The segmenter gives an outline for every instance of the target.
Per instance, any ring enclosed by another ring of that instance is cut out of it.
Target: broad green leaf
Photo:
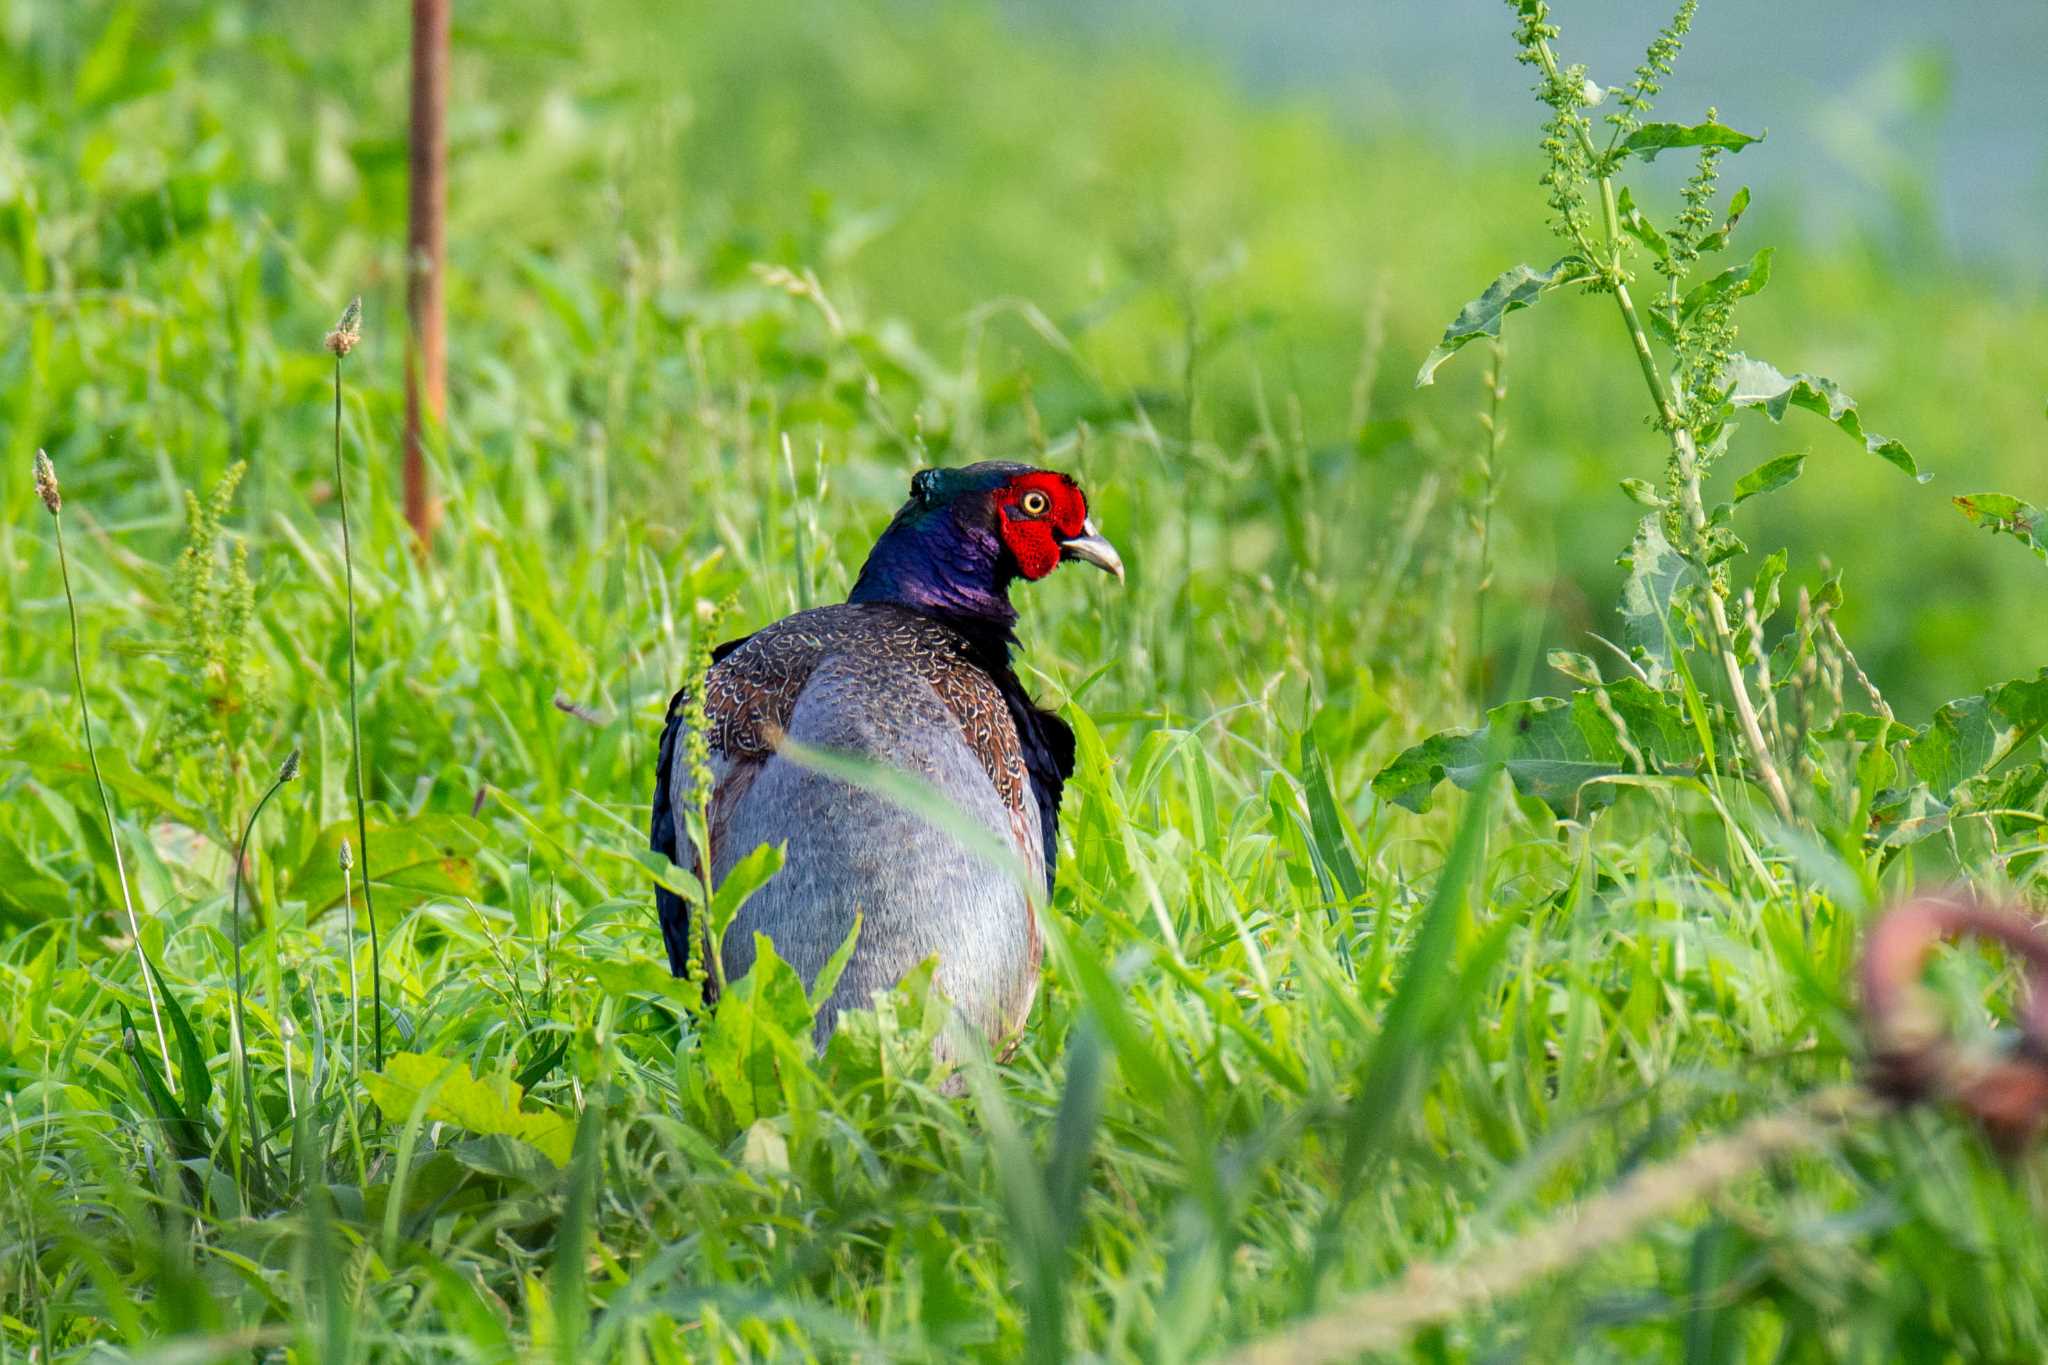
[[[1697,575],[1692,565],[1668,542],[1659,515],[1642,518],[1630,549],[1618,562],[1627,572],[1620,603],[1625,644],[1646,659],[1652,683],[1659,683],[1671,665],[1670,617],[1672,602],[1678,591]]]
[[[1712,147],[1735,152],[1763,139],[1763,135],[1749,135],[1714,121],[1691,125],[1659,122],[1645,124],[1631,132],[1621,145],[1621,151],[1641,156],[1648,162],[1665,150]]]
[[[1490,710],[1483,728],[1442,731],[1399,755],[1373,779],[1376,795],[1417,812],[1429,809],[1435,787],[1446,779],[1469,791],[1496,762],[1509,773],[1518,790],[1567,815],[1580,803],[1582,787],[1597,779],[1641,770],[1630,757],[1624,740],[1652,771],[1696,765],[1700,756],[1696,740],[1669,698],[1633,677],[1606,686],[1608,706],[1603,707],[1594,689],[1581,690],[1568,699],[1542,698],[1508,703]],[[1596,791],[1584,799],[1602,805],[1610,795]]]
[[[1684,298],[1680,311],[1680,318],[1690,320],[1712,304],[1729,303],[1761,292],[1770,279],[1774,248],[1764,247],[1748,262],[1723,271],[1689,291]]]
[[[1806,451],[1779,455],[1752,470],[1737,480],[1733,492],[1733,502],[1739,504],[1753,497],[1783,489],[1801,476],[1807,456]]]
[[[1932,721],[1907,745],[1906,755],[1914,771],[1937,797],[1947,799],[1961,784],[1996,767],[2048,724],[2048,668],[2037,675],[2004,683],[1975,696],[1951,701],[1938,709]]]
[[[1934,794],[1925,782],[1906,789],[1889,789],[1879,792],[1872,803],[1870,818],[1871,831],[1882,848],[1899,848],[1916,842],[1949,827],[1952,807]]]
[[[648,961],[619,961],[591,960],[579,964],[579,970],[588,973],[605,994],[611,996],[653,995],[686,1004],[700,1003],[701,982],[673,977],[665,964]]]
[[[401,823],[369,826],[369,850],[357,849],[353,881],[359,909],[364,876],[373,878],[380,917],[429,898],[475,896],[479,884],[475,859],[485,842],[485,826],[465,816],[431,814],[406,819]],[[288,899],[302,900],[309,920],[341,904],[344,887],[337,854],[342,839],[356,840],[356,824],[351,818],[327,826],[316,838],[285,894]]]
[[[522,1109],[523,1088],[509,1076],[498,1074],[479,1079],[458,1059],[403,1052],[391,1056],[382,1072],[365,1073],[362,1084],[391,1124],[404,1124],[422,1094],[432,1089],[425,1117],[483,1135],[515,1138],[534,1146],[558,1168],[568,1164],[577,1127],[573,1118],[549,1111],[533,1112]]]
[[[1436,368],[1471,341],[1482,338],[1499,338],[1505,315],[1533,304],[1545,293],[1560,286],[1593,278],[1592,268],[1579,256],[1568,256],[1555,263],[1547,272],[1521,264],[1503,273],[1477,298],[1465,305],[1425,360],[1416,377],[1416,387],[1431,385]]]
[[[1800,407],[1823,416],[1871,452],[1924,483],[1932,476],[1921,472],[1909,450],[1899,441],[1864,431],[1855,401],[1831,380],[1805,374],[1785,375],[1767,363],[1738,353],[1731,361],[1720,382],[1726,390],[1726,401],[1738,407],[1760,408],[1774,421],[1782,421],[1788,407]]]
[[[2014,538],[2044,560],[2048,562],[2048,511],[2007,494],[1997,493],[1980,493],[1955,497],[1953,502],[1968,520],[1979,527]]]
[[[803,983],[794,968],[778,956],[768,936],[754,935],[755,958],[745,975],[727,986],[702,1034],[701,1062],[741,1130],[761,1118],[784,1112],[783,1062],[810,1053],[813,1014]]]

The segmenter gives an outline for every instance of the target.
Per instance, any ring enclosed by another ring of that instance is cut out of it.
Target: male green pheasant
[[[765,934],[809,986],[861,917],[855,949],[816,1024],[821,1043],[844,1008],[860,1007],[928,958],[936,958],[935,980],[962,1018],[993,1042],[1014,1037],[1029,1015],[1042,953],[1032,908],[1014,878],[902,805],[777,754],[782,737],[899,770],[932,786],[956,810],[1016,847],[1030,873],[1053,888],[1059,806],[1075,753],[1072,730],[1028,697],[1009,662],[1017,616],[1007,594],[1013,579],[1039,580],[1065,561],[1086,562],[1122,578],[1121,558],[1093,525],[1080,487],[1063,474],[1005,461],[918,472],[907,500],[874,546],[846,603],[801,612],[715,650],[705,689],[711,790],[708,827],[714,885],[762,843],[786,844],[784,866],[746,901],[720,945],[725,977],[735,980],[752,966],[756,933]],[[681,819],[696,799],[682,749],[685,692],[668,707],[653,798],[651,847],[676,861],[691,847]],[[683,898],[657,885],[657,907],[673,973],[687,975],[691,933],[710,951]]]

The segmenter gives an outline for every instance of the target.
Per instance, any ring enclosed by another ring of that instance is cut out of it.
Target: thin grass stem
[[[1498,487],[1498,465],[1501,448],[1501,409],[1506,395],[1505,372],[1506,349],[1504,341],[1496,338],[1492,346],[1492,364],[1487,378],[1488,408],[1482,418],[1486,432],[1482,469],[1477,554],[1477,579],[1474,590],[1474,636],[1472,650],[1472,685],[1476,701],[1485,702],[1487,605],[1492,576],[1491,526]]]
[[[368,924],[371,950],[372,1024],[373,1061],[379,1071],[383,1065],[383,1015],[381,1003],[381,955],[368,852],[365,776],[359,710],[359,678],[356,601],[353,568],[352,538],[342,446],[342,393],[343,361],[348,350],[353,348],[360,319],[360,301],[353,302],[327,344],[335,356],[333,395],[333,453],[337,499],[343,543],[348,659],[348,694],[355,812],[363,877],[364,914]]]
[[[74,679],[84,740],[98,798],[101,805],[130,932],[166,1075],[171,1075],[170,1051],[152,971],[144,946],[139,915],[128,882],[117,823],[108,790],[97,757],[82,662],[81,636],[75,596],[68,570],[68,557],[62,528],[61,499],[53,467],[46,454],[38,450],[36,461],[36,484],[51,517],[68,615]]]
[[[233,871],[231,897],[231,931],[234,983],[231,1016],[231,1041],[234,1065],[249,1126],[249,1139],[252,1144],[260,1143],[262,1131],[255,1105],[253,1079],[247,1052],[245,1022],[244,935],[242,929],[243,882],[249,842],[256,822],[267,805],[284,784],[298,776],[300,757],[298,750],[294,749],[253,809],[244,827],[237,849]]]
[[[356,938],[355,915],[352,882],[353,857],[350,842],[345,838],[340,842],[339,863],[344,885],[345,937],[347,943],[350,1034],[350,1071],[352,1076],[360,1076],[360,1033],[359,1022],[360,1000],[355,948]]]

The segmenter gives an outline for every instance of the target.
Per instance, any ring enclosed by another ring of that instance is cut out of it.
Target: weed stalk
[[[1700,463],[1696,442],[1650,346],[1649,338],[1628,288],[1627,275],[1621,263],[1621,231],[1617,197],[1607,157],[1596,146],[1582,120],[1571,124],[1581,152],[1598,171],[1605,251],[1586,251],[1605,289],[1612,294],[1645,379],[1661,427],[1668,435],[1677,471],[1680,514],[1695,539],[1703,539],[1709,523],[1702,492]],[[1749,692],[1726,607],[1727,587],[1708,574],[1703,595],[1713,636],[1742,735],[1760,781],[1780,819],[1791,825],[1795,817],[1789,794],[1761,726],[1758,712]],[[1537,38],[1532,45],[1546,78],[1554,86],[1562,80],[1558,61],[1547,39]]]
[[[360,297],[353,299],[325,343],[335,359],[333,394],[333,452],[336,490],[343,544],[348,654],[348,694],[355,810],[363,874],[364,912],[369,929],[371,961],[373,1063],[378,1071],[383,1065],[383,1040],[381,996],[381,955],[368,852],[365,777],[359,711],[357,612],[353,571],[352,539],[342,449],[342,384],[344,359],[359,341],[362,309]]]
[[[1492,579],[1491,525],[1498,487],[1498,465],[1502,442],[1501,411],[1506,394],[1505,371],[1506,349],[1504,340],[1497,340],[1492,345],[1491,366],[1487,378],[1488,408],[1479,416],[1487,436],[1482,455],[1477,523],[1477,570],[1474,591],[1474,633],[1472,649],[1472,686],[1476,699],[1483,705],[1485,698],[1487,601]]]
[[[167,1077],[171,1072],[170,1054],[151,965],[146,955],[138,912],[128,883],[121,843],[111,800],[97,757],[83,671],[79,621],[71,582],[61,516],[62,496],[53,464],[45,452],[38,449],[34,466],[34,481],[38,495],[51,516],[67,608],[75,686],[87,754],[106,825],[133,945]]]

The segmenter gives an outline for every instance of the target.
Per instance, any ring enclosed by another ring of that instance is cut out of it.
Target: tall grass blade
[[[361,734],[357,612],[347,482],[342,450],[342,398],[343,360],[360,337],[361,298],[353,300],[326,341],[335,358],[333,392],[333,457],[335,489],[342,534],[345,590],[351,761],[354,805],[363,878],[364,915],[368,925],[371,949],[372,1021],[373,1060],[377,1070],[383,1067],[383,1022],[379,928],[374,908],[373,882],[367,834],[365,767]]]
[[[143,941],[141,923],[130,888],[116,817],[98,759],[84,677],[80,628],[63,532],[61,491],[52,463],[46,453],[38,449],[35,460],[34,479],[38,495],[51,516],[68,616],[72,663],[82,733],[114,860],[130,933],[165,1070],[170,1070],[170,1052],[154,980]]]

